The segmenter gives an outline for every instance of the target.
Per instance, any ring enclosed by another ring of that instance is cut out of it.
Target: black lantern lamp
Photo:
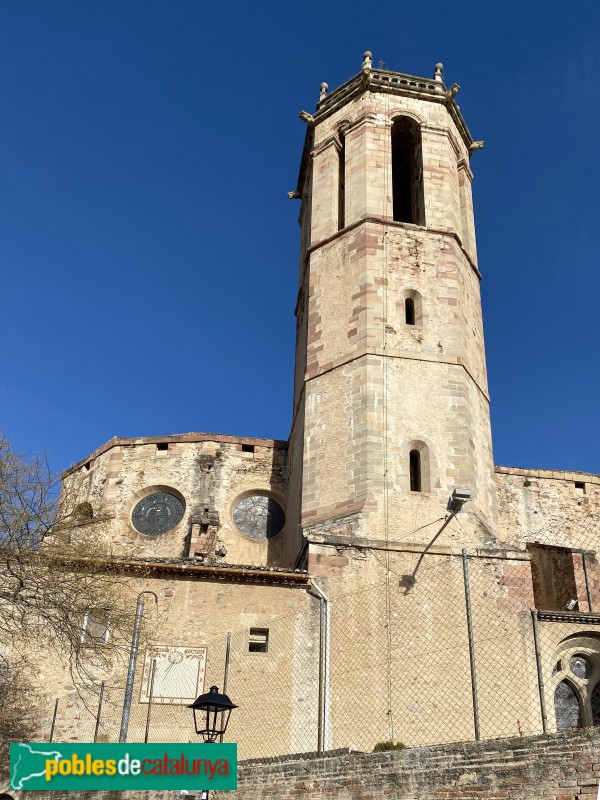
[[[224,694],[220,694],[217,686],[212,686],[209,692],[201,695],[189,706],[193,711],[196,734],[202,735],[205,742],[213,743],[225,733],[232,710],[238,707]]]

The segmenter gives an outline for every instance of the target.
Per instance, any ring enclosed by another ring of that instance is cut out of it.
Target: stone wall
[[[188,703],[215,684],[222,688],[227,661],[229,694],[240,707],[231,724],[231,734],[239,743],[242,756],[247,758],[316,749],[317,743],[317,715],[319,643],[319,601],[309,593],[307,583],[287,584],[280,574],[257,570],[253,575],[228,578],[224,570],[211,578],[199,568],[178,572],[165,569],[143,579],[131,578],[131,603],[134,610],[137,591],[154,591],[159,603],[146,594],[142,638],[135,674],[128,741],[143,741],[148,712],[148,691],[152,654],[171,650],[173,663],[169,676],[157,678],[150,730],[150,741],[186,741],[195,739]],[[96,683],[96,692],[76,690],[66,664],[45,650],[35,651],[29,643],[29,655],[36,668],[35,682],[39,692],[39,740],[48,740],[56,697],[59,701],[54,736],[56,742],[92,741],[99,699],[97,689],[103,680],[105,684],[98,741],[118,741],[124,695],[129,642],[113,641],[111,669],[92,662],[87,665],[87,679]],[[251,629],[268,631],[267,652],[254,652],[249,648]],[[194,658],[199,653],[198,684],[190,686],[181,658]],[[268,743],[259,733],[276,717],[279,727]],[[170,697],[160,700],[162,684]],[[276,693],[269,693],[270,687],[277,687]]]
[[[110,542],[112,554],[136,558],[182,558],[191,557],[257,566],[292,566],[296,556],[298,544],[293,516],[287,515],[287,442],[208,434],[187,434],[167,437],[112,440],[65,474],[64,491],[76,495],[78,503],[89,502],[95,514],[103,510],[111,516]],[[240,533],[233,522],[232,514],[237,502],[251,494],[267,495],[277,501],[286,513],[286,525],[280,533],[269,539],[253,539]],[[136,503],[148,494],[161,491],[175,493],[185,504],[185,516],[175,528],[160,536],[148,536],[138,533],[132,524],[131,515]],[[293,553],[288,550],[290,543],[296,548]]]
[[[528,542],[537,542],[557,547],[578,548],[589,550],[597,550],[600,513],[600,476],[588,473],[496,466],[495,470],[500,522],[500,538],[518,546]]]

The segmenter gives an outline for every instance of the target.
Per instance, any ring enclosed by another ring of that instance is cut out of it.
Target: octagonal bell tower
[[[445,87],[440,63],[433,78],[421,78],[372,67],[371,53],[365,53],[361,72],[330,93],[324,83],[315,114],[301,113],[307,129],[297,190],[289,195],[300,199],[301,240],[293,427],[290,440],[291,485],[298,488],[294,501],[304,538],[322,543],[348,539],[426,542],[433,529],[417,530],[444,515],[447,499],[454,488],[469,488],[473,498],[461,516],[462,526],[447,534],[461,547],[494,541],[497,522],[487,380],[471,189],[470,154],[483,144],[474,142],[454,98],[459,86]]]

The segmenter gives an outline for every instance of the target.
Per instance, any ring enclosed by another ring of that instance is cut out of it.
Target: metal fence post
[[[144,603],[141,597],[145,594],[151,594],[158,605],[158,599],[156,594],[151,591],[143,591],[138,594],[135,619],[131,645],[129,662],[122,716],[120,729],[119,742],[125,742],[127,738],[134,682],[141,623],[144,609]]]
[[[586,552],[582,552],[582,563],[585,580],[588,608],[589,612],[593,614],[593,603],[591,590],[588,571],[587,560]]]
[[[53,741],[57,712],[59,704],[59,698],[56,698],[54,708],[49,739],[48,741],[51,742]]]
[[[547,732],[547,721],[542,667],[539,640],[539,634],[537,613],[536,609],[531,611],[536,661],[538,682],[543,734]]]
[[[226,644],[225,663],[224,667],[223,688],[223,694],[227,694],[227,687],[229,670],[230,660],[230,653],[231,647],[232,633],[228,631],[227,636]],[[222,744],[224,738],[224,734],[221,734],[219,740]]]
[[[153,697],[156,663],[156,659],[153,659],[151,665],[150,688],[146,725],[144,741],[146,744],[148,741]]]
[[[227,637],[225,659],[224,673],[223,686],[223,694],[226,694],[227,690],[228,677],[230,660],[230,655],[232,634],[228,631]]]
[[[330,698],[329,693],[330,651],[330,600],[323,590],[312,579],[311,584],[320,597],[320,645],[319,678],[318,740],[318,752],[323,752],[329,748],[329,712]]]
[[[99,700],[97,714],[95,730],[93,742],[96,743],[100,724],[100,720],[103,701],[105,682],[102,680],[100,688]]]
[[[472,700],[473,708],[474,730],[475,740],[480,740],[480,724],[478,702],[477,677],[472,614],[467,550],[462,548],[462,558],[467,622],[469,649]]]

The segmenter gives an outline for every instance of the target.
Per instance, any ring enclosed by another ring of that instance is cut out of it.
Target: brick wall
[[[371,800],[425,800],[489,798],[537,798],[545,800],[574,800],[597,797],[600,772],[600,728],[526,738],[516,738],[444,745],[373,754],[344,753],[323,758],[250,762],[241,766],[237,793],[228,796],[241,800],[293,800],[298,797],[313,798]],[[224,792],[213,795],[216,800],[227,800]]]

